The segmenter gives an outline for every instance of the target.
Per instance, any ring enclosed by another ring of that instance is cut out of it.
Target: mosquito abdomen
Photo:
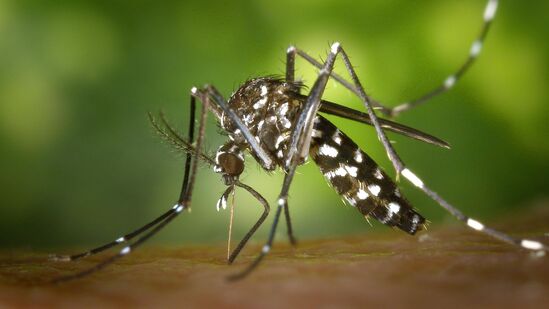
[[[421,229],[425,219],[415,211],[408,201],[403,197],[396,185],[389,176],[384,173],[381,168],[348,137],[324,117],[317,115],[314,124],[310,154],[331,186],[351,205],[355,207],[366,217],[370,216],[382,223],[389,226],[398,228],[410,234],[414,234]]]

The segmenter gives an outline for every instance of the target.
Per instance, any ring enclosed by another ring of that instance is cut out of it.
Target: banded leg
[[[192,196],[192,190],[194,186],[198,164],[198,153],[200,153],[204,137],[205,131],[206,119],[209,101],[209,97],[193,88],[192,92],[193,96],[199,96],[202,102],[202,108],[199,125],[199,132],[196,143],[196,152],[192,161],[192,157],[186,157],[191,159],[191,164],[185,164],[185,170],[183,182],[187,186],[183,188],[184,194],[180,194],[180,200],[172,208],[168,213],[163,221],[161,221],[150,231],[136,240],[136,241],[120,250],[119,253],[109,258],[90,268],[74,274],[53,279],[51,283],[58,283],[80,278],[86,276],[102,269],[128,254],[157,233],[180,214],[183,210],[190,207]],[[189,141],[193,140],[194,129],[189,131]],[[194,116],[190,124],[194,126]]]
[[[115,240],[110,242],[87,251],[76,254],[70,255],[52,255],[48,258],[52,261],[57,261],[64,262],[73,261],[100,253],[120,244],[128,242],[134,238],[140,235],[144,232],[148,230],[164,220],[168,217],[173,214],[174,210],[172,207],[171,209],[167,211],[152,221],[137,229]]]
[[[50,256],[50,260],[55,261],[73,261],[100,253],[120,244],[126,243],[153,227],[164,220],[169,216],[172,215],[176,207],[176,205],[155,219],[139,228],[118,238],[115,240],[87,251],[71,255],[54,255]],[[189,126],[189,140],[194,139],[194,125],[196,110],[196,101],[195,97],[191,95],[190,101]],[[189,178],[188,171],[190,170],[191,156],[192,156],[191,152],[187,152],[185,164],[185,175],[183,179],[183,183],[179,200],[180,204],[184,194],[184,188],[187,187]],[[154,127],[155,124],[153,121],[152,115],[148,115]],[[159,126],[155,128],[159,131]]]
[[[417,106],[425,103],[435,97],[446,92],[455,86],[456,82],[460,80],[463,75],[468,71],[480,54],[486,37],[496,13],[498,4],[498,0],[488,0],[483,15],[483,23],[479,34],[472,44],[467,58],[455,72],[447,77],[441,85],[419,97],[408,102],[404,102],[393,107],[389,107],[376,100],[371,99],[370,102],[373,106],[380,110],[384,115],[394,117]],[[322,69],[322,64],[312,57],[303,51],[291,45],[287,51],[287,65],[286,78],[290,75],[291,80],[293,80],[295,57],[297,55],[301,57],[311,64],[319,69]],[[332,71],[331,77],[355,94],[360,95],[356,88],[344,78]]]
[[[458,209],[449,203],[434,191],[427,187],[424,182],[409,169],[406,168],[402,171],[402,175],[452,215],[460,221],[464,223],[469,227],[477,231],[479,231],[507,243],[521,247],[525,249],[541,252],[545,252],[549,251],[549,247],[543,243],[533,240],[513,237],[507,234],[486,226],[482,223],[465,215]]]

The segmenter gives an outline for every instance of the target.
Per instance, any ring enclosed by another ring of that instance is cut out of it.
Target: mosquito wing
[[[449,149],[450,145],[446,142],[436,137],[418,130],[386,119],[379,118],[379,121],[382,128],[414,139],[441,147]],[[373,125],[368,114],[328,101],[322,99],[320,107],[320,112],[321,112],[356,121],[370,125]]]

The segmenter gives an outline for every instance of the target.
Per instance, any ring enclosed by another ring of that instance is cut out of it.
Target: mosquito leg
[[[160,216],[150,222],[131,232],[110,242],[87,251],[71,255],[51,255],[49,260],[58,261],[74,261],[86,257],[97,254],[118,245],[129,241],[157,224],[165,219],[174,212],[174,210],[177,206],[176,204],[173,208],[167,211]],[[194,139],[194,126],[196,106],[195,97],[191,95],[189,134],[189,140]],[[185,174],[183,184],[183,188],[187,187],[189,177],[188,172],[190,169],[191,158],[192,154],[188,151],[185,166]],[[180,201],[184,193],[183,189],[180,195]]]
[[[97,254],[120,244],[125,243],[153,227],[164,220],[168,217],[174,212],[174,207],[152,221],[141,227],[115,240],[105,244],[84,252],[76,254],[70,255],[51,255],[49,260],[56,261],[74,261],[86,257]]]
[[[286,69],[285,80],[288,82],[294,82],[295,80],[295,57],[297,49],[293,46],[289,46],[286,52]]]
[[[86,276],[102,269],[111,264],[120,258],[128,254],[158,232],[179,215],[182,211],[190,206],[192,195],[192,190],[194,186],[198,164],[198,155],[201,151],[205,132],[205,127],[209,101],[209,97],[193,88],[192,93],[201,97],[201,101],[203,102],[199,125],[199,132],[196,144],[196,151],[194,159],[190,165],[185,164],[184,182],[188,185],[183,189],[185,193],[178,203],[171,209],[163,221],[161,221],[150,231],[138,239],[133,243],[121,249],[119,253],[109,258],[90,268],[74,274],[57,278],[51,281],[54,283],[58,283],[80,278]],[[194,138],[190,133],[190,142]],[[194,125],[194,116],[192,122]]]
[[[397,181],[400,174],[404,168],[404,164],[390,143],[380,124],[380,122],[373,109],[370,98],[366,94],[359,80],[347,54],[340,44],[336,42],[333,46],[338,49],[349,74],[358,93],[358,96],[362,101],[376,131],[378,137],[386,151],[389,158],[397,174]]]
[[[278,201],[278,205],[268,238],[267,242],[263,247],[260,253],[251,264],[242,271],[228,277],[228,280],[232,281],[239,280],[244,278],[252,272],[261,262],[271,249],[274,239],[278,223],[282,209],[287,205],[287,199],[280,198]],[[289,173],[286,174],[283,187],[283,191],[288,191],[291,180],[295,172],[295,168],[292,168]]]
[[[460,79],[469,69],[478,57],[481,51],[487,34],[497,10],[498,0],[488,0],[483,15],[483,24],[479,34],[472,44],[470,49],[469,54],[464,63],[463,62],[456,72],[448,76],[441,85],[423,95],[416,99],[402,103],[392,108],[391,109],[389,115],[395,117],[402,113],[422,104],[439,95],[446,92],[455,86],[455,85]]]
[[[295,63],[295,55],[299,56],[308,62],[312,65],[319,69],[323,69],[323,64],[322,64],[314,58],[302,50],[294,46],[289,46],[287,56],[287,61],[292,57],[293,62]],[[331,77],[342,85],[349,90],[357,95],[358,95],[358,92],[354,86],[344,78],[335,72],[331,72],[329,77]],[[381,111],[389,113],[391,109],[390,107],[386,107],[376,102],[371,102],[375,107],[380,109]],[[287,65],[287,71],[286,76],[288,76],[288,62]],[[292,66],[292,71],[294,71],[293,68]]]
[[[460,210],[449,203],[434,191],[427,187],[424,182],[409,169],[405,168],[402,172],[402,175],[412,183],[453,216],[474,230],[482,232],[501,241],[527,249],[539,252],[545,252],[549,251],[549,247],[543,243],[533,240],[513,237],[507,234],[486,226],[482,223],[463,214]]]
[[[184,174],[179,200],[178,199],[178,204],[182,203],[185,199],[188,193],[185,191],[188,190],[189,176],[190,169],[192,158],[192,154],[189,152],[187,152],[185,163]],[[195,96],[191,95],[190,102],[189,125],[188,141],[192,142],[194,139],[194,135],[196,107],[196,100]],[[196,148],[199,153],[201,148]],[[194,161],[198,161],[198,157]]]
[[[286,61],[286,81],[290,83],[295,82],[295,57],[297,50],[294,46],[289,46],[286,53],[287,58]],[[293,226],[292,226],[290,213],[288,205],[284,209],[284,213],[287,226],[287,234],[291,244],[295,247],[297,244],[297,240],[294,235],[293,230]]]
[[[464,63],[458,69],[455,73],[448,76],[441,85],[423,95],[416,99],[399,104],[394,107],[389,107],[374,99],[370,99],[370,104],[380,110],[384,115],[394,117],[417,106],[422,104],[439,95],[446,92],[455,86],[456,82],[467,72],[479,55],[482,49],[486,36],[497,11],[498,0],[488,0],[483,15],[483,24],[479,34],[471,46],[469,54]],[[322,69],[322,64],[305,52],[293,46],[287,50],[292,50],[293,55],[297,54],[311,64],[319,69]],[[331,77],[356,95],[360,95],[355,87],[344,78],[332,71]]]
[[[296,246],[297,244],[297,239],[296,239],[293,231],[293,227],[291,222],[291,218],[288,205],[285,206],[284,211],[285,218],[287,225],[287,234],[290,242],[292,246]]]
[[[246,190],[260,202],[264,208],[264,210],[261,216],[251,229],[250,229],[232,252],[228,260],[228,264],[232,264],[248,241],[263,223],[267,217],[269,213],[270,209],[268,202],[256,191],[252,188],[238,181],[234,184]]]
[[[69,275],[56,278],[51,281],[51,283],[60,283],[77,279],[82,278],[98,271],[104,268],[113,263],[117,260],[128,254],[142,244],[151,237],[159,231],[166,225],[170,222],[181,212],[185,209],[185,205],[178,205],[178,208],[175,208],[166,219],[155,226],[152,230],[141,237],[133,243],[123,248],[119,253],[104,260],[92,267],[74,274]]]

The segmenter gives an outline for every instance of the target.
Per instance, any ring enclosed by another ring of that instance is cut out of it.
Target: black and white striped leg
[[[107,250],[120,244],[128,242],[139,235],[153,227],[164,220],[168,217],[174,213],[174,207],[152,221],[141,227],[115,240],[105,244],[84,252],[76,254],[70,255],[51,255],[49,260],[55,261],[59,261],[64,262],[73,261],[94,255]]]
[[[191,159],[192,154],[188,151],[187,154],[185,164],[185,174],[183,178],[183,183],[178,203],[170,209],[155,219],[141,227],[110,242],[87,251],[81,253],[70,255],[54,255],[50,256],[50,260],[55,261],[73,261],[100,253],[120,244],[126,243],[153,227],[164,220],[174,212],[182,201],[185,192],[184,191],[188,184]],[[194,124],[196,112],[196,99],[192,94],[190,99],[189,128],[189,140],[194,139]],[[154,126],[152,115],[149,116]]]
[[[195,155],[186,159],[191,159],[191,164],[185,164],[185,170],[183,183],[187,185],[183,189],[185,193],[181,195],[178,203],[168,212],[163,221],[160,221],[154,228],[131,244],[122,248],[119,253],[86,270],[70,275],[56,278],[52,280],[52,283],[59,283],[84,277],[102,269],[131,252],[157,233],[180,214],[184,210],[190,207],[192,196],[192,191],[194,186],[198,164],[198,155],[201,151],[205,132],[206,119],[209,102],[209,97],[193,88],[192,93],[193,96],[199,96],[202,102],[202,109],[199,124],[199,131],[196,143],[196,150]],[[189,141],[194,140],[194,129],[189,131]],[[194,125],[194,115],[191,114],[192,120],[190,125]]]
[[[358,96],[362,101],[376,131],[378,138],[386,151],[387,155],[393,166],[397,174],[397,181],[401,172],[404,168],[404,164],[392,146],[381,126],[378,118],[375,113],[370,99],[365,92],[363,87],[353,67],[347,54],[338,42],[337,42],[332,45],[332,54],[336,49],[341,55],[341,57],[353,82],[354,86],[358,93]]]
[[[413,100],[399,104],[397,106],[390,108],[388,115],[395,117],[402,113],[422,104],[439,95],[446,92],[455,86],[455,85],[468,70],[480,54],[487,34],[496,13],[498,5],[498,0],[488,0],[483,15],[483,23],[479,34],[472,44],[468,55],[464,63],[452,74],[445,79],[441,85],[421,96]]]
[[[491,228],[476,220],[465,215],[458,209],[449,203],[434,191],[427,187],[423,181],[408,168],[404,168],[401,175],[404,177],[421,190],[442,207],[448,211],[452,215],[460,221],[464,222],[467,226],[477,231],[479,231],[507,243],[538,252],[545,252],[549,251],[549,247],[541,242],[529,239],[517,238]]]
[[[104,260],[92,267],[74,274],[60,277],[56,278],[51,281],[53,283],[60,283],[77,279],[82,278],[98,271],[104,268],[113,263],[117,260],[128,254],[134,250],[159,231],[169,223],[181,212],[185,209],[185,205],[177,205],[177,209],[176,207],[165,220],[161,222],[157,225],[150,231],[136,240],[135,242],[121,249],[119,253]]]
[[[387,116],[395,117],[402,113],[426,102],[440,94],[444,93],[454,87],[456,83],[470,68],[481,52],[486,36],[497,11],[498,4],[498,0],[488,0],[483,15],[483,24],[479,34],[472,44],[467,58],[454,74],[448,76],[441,85],[421,96],[416,99],[401,103],[394,107],[389,107],[377,100],[370,99],[370,104]],[[305,52],[299,49],[294,46],[290,46],[287,51],[287,71],[286,75],[291,74],[293,80],[294,65],[295,63],[295,56],[298,55],[317,68],[321,69],[323,65]],[[355,88],[352,83],[348,82],[347,80],[336,73],[332,72],[331,77],[353,93],[359,95],[358,89]]]

